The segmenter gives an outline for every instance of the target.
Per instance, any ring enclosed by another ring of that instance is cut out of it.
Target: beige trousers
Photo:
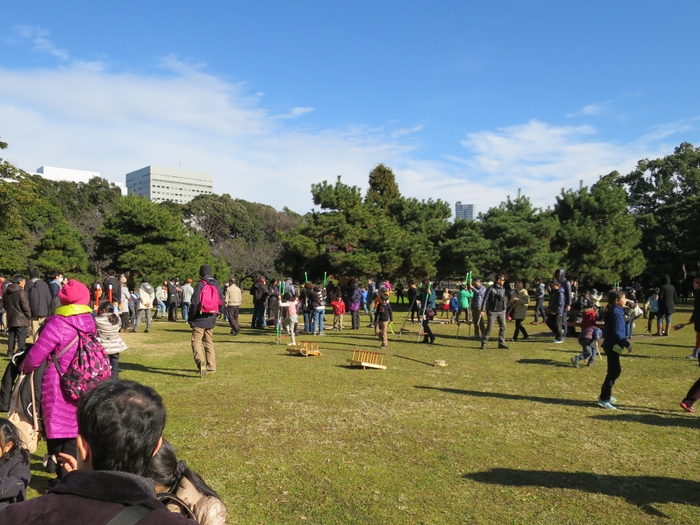
[[[206,366],[207,372],[216,372],[216,361],[214,347],[212,337],[213,329],[208,329],[197,327],[192,327],[192,333],[191,342],[194,360],[198,367]],[[202,351],[202,341],[204,346],[205,356]],[[206,354],[206,362],[204,359]]]
[[[30,321],[32,333],[33,343],[37,342],[39,329],[41,325],[44,321],[46,317],[32,317]]]

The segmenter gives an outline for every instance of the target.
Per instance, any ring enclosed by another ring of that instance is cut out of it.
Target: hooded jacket
[[[28,352],[20,368],[21,372],[26,374],[37,369],[43,362],[49,361],[42,382],[42,412],[47,438],[52,439],[68,439],[78,437],[77,415],[78,402],[65,396],[60,384],[60,376],[53,362],[53,355],[59,355],[67,346],[68,348],[58,360],[61,375],[66,372],[77,351],[79,342],[76,338],[79,332],[86,333],[96,333],[95,325],[89,306],[72,304],[58,308],[55,314],[47,318],[37,341]]]
[[[153,307],[155,296],[155,291],[150,283],[144,281],[139,288],[139,299],[138,310],[143,310],[150,309]]]
[[[570,282],[566,278],[566,270],[563,268],[559,268],[559,281],[562,288],[564,292],[564,311],[566,311],[571,304],[572,298],[572,290]]]
[[[659,316],[675,313],[675,301],[677,298],[677,294],[675,288],[671,283],[671,278],[667,275],[665,278],[665,284],[661,286],[658,300],[659,312]]]
[[[6,311],[7,319],[6,325],[10,328],[15,327],[30,326],[31,311],[28,298],[24,288],[16,284],[10,284],[7,287],[3,296],[4,303],[4,307]]]
[[[37,278],[34,278],[27,282],[25,288],[29,301],[32,317],[39,318],[47,317],[51,312],[51,303],[52,297],[51,292],[47,283]]]

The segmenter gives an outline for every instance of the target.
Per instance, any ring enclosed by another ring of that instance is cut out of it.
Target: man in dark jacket
[[[481,307],[480,316],[487,315],[487,326],[482,338],[481,349],[486,349],[491,331],[495,322],[499,323],[499,339],[498,348],[503,349],[509,348],[505,343],[506,329],[506,318],[505,314],[506,306],[505,287],[504,289],[505,277],[503,274],[497,274],[495,283],[486,291]]]
[[[214,286],[218,293],[220,302],[219,307],[224,304],[224,300],[222,291],[217,280],[213,278],[211,266],[205,264],[200,267],[200,280],[195,287],[191,302],[188,321],[192,329],[191,345],[194,359],[200,374],[204,378],[209,373],[214,373],[216,369],[216,359],[212,336],[216,323],[218,312],[212,313],[202,312],[200,303],[205,283]],[[204,346],[205,356],[202,351],[202,341]]]
[[[121,299],[121,284],[115,270],[111,268],[108,272],[108,276],[105,280],[103,284],[103,294],[102,300],[109,300],[110,294],[110,285],[111,287],[111,303],[119,303]]]
[[[168,283],[167,287],[168,289],[168,321],[172,322],[176,322],[178,320],[177,313],[180,301],[180,295],[181,289],[179,286],[179,279],[173,277]]]
[[[8,355],[11,359],[15,353],[15,343],[17,343],[17,353],[23,353],[25,350],[26,338],[30,324],[31,312],[28,298],[24,289],[26,284],[26,278],[17,274],[12,277],[12,284],[8,285],[5,291],[3,298],[4,306],[6,311],[8,332]]]
[[[553,332],[555,336],[554,343],[563,343],[564,339],[563,336],[562,319],[565,315],[566,307],[564,295],[564,290],[560,282],[555,280],[552,283],[551,287],[549,312],[546,323]]]
[[[562,289],[563,297],[565,302],[562,320],[562,334],[564,338],[567,334],[567,329],[568,313],[571,309],[573,296],[571,283],[566,277],[566,271],[563,267],[555,271],[554,277],[560,284],[560,288]]]
[[[265,328],[265,303],[269,294],[269,291],[264,278],[258,278],[250,290],[250,294],[253,295],[253,306],[254,306],[252,322],[252,327],[255,328],[261,329]]]
[[[39,328],[45,319],[51,312],[51,304],[52,296],[48,284],[39,278],[39,272],[33,269],[30,273],[30,279],[25,288],[28,298],[32,316],[30,321],[32,333],[33,343],[37,341]]]
[[[675,288],[671,283],[671,279],[669,275],[665,275],[665,283],[660,287],[660,291],[658,301],[659,310],[658,315],[657,331],[656,336],[665,335],[663,336],[668,336],[672,320],[672,314],[675,313],[675,301],[677,298],[677,294]],[[664,319],[665,321],[665,331],[664,328]]]
[[[104,525],[119,515],[115,522],[145,525],[185,525],[194,523],[179,514],[171,512],[155,497],[154,483],[142,476],[149,462],[161,446],[166,417],[162,399],[152,388],[129,381],[103,381],[82,396],[78,410],[77,458],[61,457],[69,473],[45,495],[8,506],[0,511],[0,523],[34,525]]]
[[[473,285],[470,286],[470,290],[473,292],[473,296],[471,304],[472,316],[474,324],[474,338],[481,339],[480,334],[483,335],[486,329],[485,323],[481,312],[484,299],[487,289],[482,283],[481,278],[477,277],[473,279]]]

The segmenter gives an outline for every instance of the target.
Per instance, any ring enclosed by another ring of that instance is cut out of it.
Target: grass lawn
[[[510,344],[509,350],[497,350],[493,336],[488,350],[480,351],[478,341],[455,337],[456,325],[435,325],[436,345],[415,344],[417,326],[408,324],[409,334],[390,337],[384,371],[349,368],[347,361],[353,348],[380,349],[364,315],[361,331],[326,332],[326,337],[314,337],[325,357],[306,358],[287,355],[286,346],[274,344],[274,332],[250,330],[250,308],[242,313],[242,334],[233,338],[222,320],[215,332],[218,371],[204,379],[195,375],[187,324],[156,321],[150,334],[122,334],[130,348],[121,356],[122,377],[151,385],[163,396],[169,414],[165,437],[174,443],[179,455],[219,492],[228,508],[229,523],[420,524],[484,523],[631,524],[700,522],[700,420],[677,406],[700,372],[697,362],[684,359],[695,344],[692,326],[663,338],[638,335],[633,338],[634,352],[622,359],[623,372],[614,390],[620,410],[606,411],[595,404],[606,369],[605,361],[575,370],[569,360],[581,350],[575,337],[558,346],[536,326],[529,340]],[[33,461],[32,497],[48,478],[40,465],[43,443]],[[446,360],[448,367],[435,367],[399,358],[394,353],[425,361]],[[681,306],[673,321],[688,321],[691,304]],[[646,320],[640,319],[635,330],[641,335]],[[397,311],[396,332],[405,314]]]

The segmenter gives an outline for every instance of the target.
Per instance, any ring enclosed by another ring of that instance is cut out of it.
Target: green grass
[[[576,524],[699,523],[700,513],[698,418],[681,411],[678,404],[700,373],[697,362],[684,360],[695,342],[692,326],[665,338],[635,336],[634,353],[622,360],[623,372],[614,390],[620,409],[613,413],[595,405],[605,371],[605,362],[575,370],[568,360],[581,350],[574,337],[557,346],[536,327],[529,341],[510,343],[510,350],[497,350],[493,338],[487,351],[478,350],[479,342],[455,337],[456,325],[436,325],[437,342],[432,346],[416,344],[416,324],[402,337],[390,336],[385,371],[348,368],[351,348],[380,349],[364,315],[362,329],[317,337],[324,358],[296,358],[274,343],[273,331],[250,331],[250,310],[242,315],[243,334],[234,338],[222,321],[215,332],[218,371],[201,380],[194,372],[187,325],[156,321],[150,334],[123,334],[130,348],[121,356],[122,377],[151,385],[163,396],[169,413],[165,436],[174,443],[181,457],[219,492],[228,508],[229,523],[256,524],[312,523],[335,524],[571,523]],[[47,477],[35,457],[31,495],[42,488]],[[426,361],[443,359],[449,364],[444,369],[394,357],[394,353]],[[681,308],[674,321],[686,321],[690,310]],[[643,332],[644,319],[639,321],[635,331]],[[398,332],[404,313],[396,314]]]

